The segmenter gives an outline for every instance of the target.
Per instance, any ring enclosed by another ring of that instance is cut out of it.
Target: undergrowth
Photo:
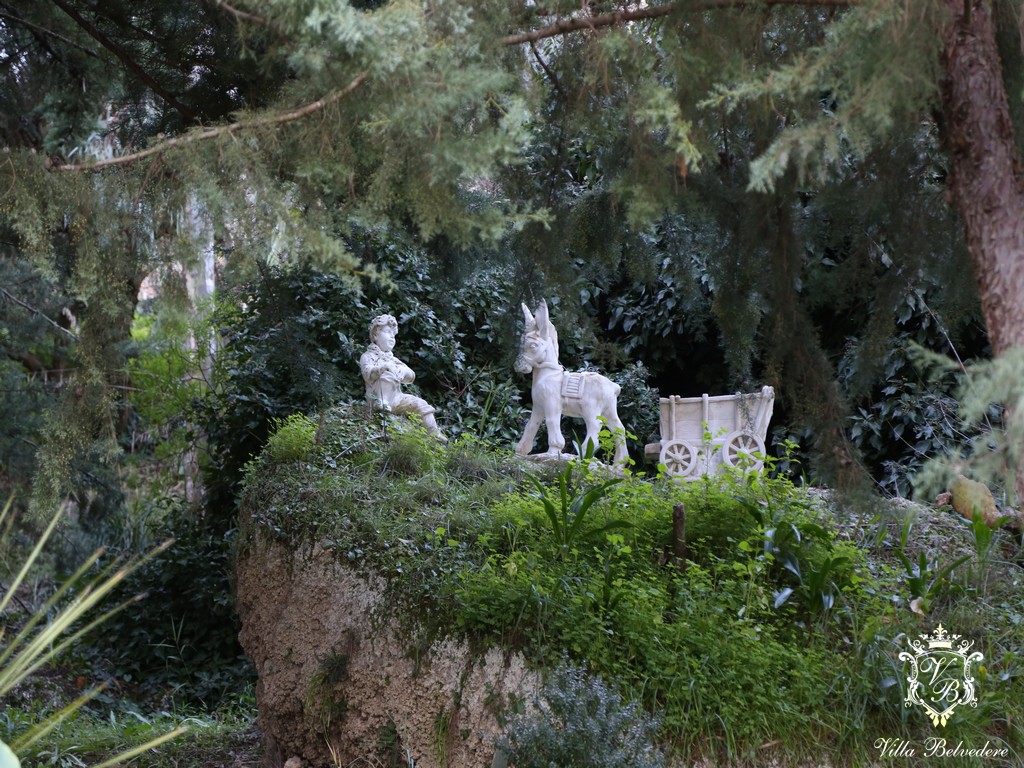
[[[132,764],[155,768],[174,768],[185,766],[232,764],[237,753],[258,753],[259,736],[254,727],[254,709],[250,704],[224,705],[214,713],[181,711],[144,713],[132,708],[111,708],[104,711],[94,706],[84,708],[61,723],[45,738],[23,754],[22,765],[26,768],[37,766],[58,766],[62,768],[82,768],[138,747],[173,729],[184,731],[178,738],[146,752]],[[9,708],[0,713],[0,732],[23,729],[36,723],[41,714],[30,709],[19,711]]]
[[[753,765],[772,759],[798,762],[828,754],[836,764],[858,764],[878,757],[878,738],[922,740],[935,735],[924,713],[904,706],[902,688],[906,673],[898,657],[907,641],[943,622],[976,641],[986,660],[976,708],[963,707],[941,735],[953,744],[1005,746],[1014,760],[1024,734],[1009,714],[1024,705],[1019,676],[1024,607],[1017,570],[992,561],[929,549],[922,560],[910,540],[885,533],[902,522],[885,512],[857,525],[842,525],[820,496],[772,476],[736,474],[687,484],[659,476],[629,475],[620,481],[597,464],[533,465],[496,452],[465,436],[443,447],[410,422],[341,407],[300,425],[302,450],[277,451],[279,462],[265,455],[249,464],[243,501],[241,547],[256,546],[263,536],[285,541],[299,556],[316,544],[332,548],[339,561],[387,579],[389,615],[416,616],[413,632],[425,643],[451,633],[520,651],[540,669],[554,670],[568,658],[658,716],[657,740],[674,756]],[[921,578],[929,578],[927,616],[914,601]],[[674,541],[673,509],[685,518],[685,538]],[[979,580],[979,566],[998,574]]]

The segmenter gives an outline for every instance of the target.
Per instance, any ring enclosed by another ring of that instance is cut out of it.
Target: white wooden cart
[[[660,399],[660,442],[646,445],[645,455],[665,466],[669,475],[691,480],[719,473],[724,465],[746,471],[758,471],[764,467],[765,439],[774,404],[774,389],[766,385],[758,393],[683,398],[676,396]]]

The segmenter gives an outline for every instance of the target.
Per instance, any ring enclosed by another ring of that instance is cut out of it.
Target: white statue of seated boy
[[[415,375],[411,368],[393,354],[398,326],[397,321],[391,314],[376,316],[371,322],[369,328],[371,343],[358,361],[366,387],[366,398],[372,408],[399,414],[413,413],[420,416],[429,432],[443,442],[448,442],[438,427],[434,415],[435,409],[422,398],[402,392],[401,384],[413,383]]]

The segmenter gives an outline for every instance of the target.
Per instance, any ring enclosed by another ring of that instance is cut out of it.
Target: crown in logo
[[[928,643],[929,649],[951,650],[952,646],[952,641],[960,637],[957,635],[951,635],[939,624],[934,633],[930,636],[926,634],[920,636]]]

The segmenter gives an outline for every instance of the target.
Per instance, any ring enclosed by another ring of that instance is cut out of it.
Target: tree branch
[[[566,94],[562,90],[560,83],[553,71],[551,71],[547,64],[541,56],[533,40],[529,41],[531,50],[536,60],[551,81],[556,91],[563,100],[567,100]]]
[[[500,42],[504,45],[516,45],[587,29],[593,29],[621,24],[626,22],[658,18],[682,10],[674,4],[643,8],[634,10],[620,11],[594,16],[585,16],[562,19],[546,27],[501,38]]]
[[[240,121],[226,125],[195,130],[186,134],[163,141],[145,150],[87,164],[65,164],[57,166],[58,171],[93,171],[113,166],[123,165],[161,153],[173,147],[183,146],[235,133],[241,130],[260,128],[295,121],[320,111],[348,95],[358,88],[368,76],[368,72],[363,71],[344,88],[333,92],[321,99],[294,110],[249,121]]]
[[[548,26],[538,29],[506,36],[498,41],[503,45],[516,45],[583,30],[614,26],[633,21],[641,21],[664,17],[677,12],[687,12],[755,6],[788,5],[846,7],[857,5],[860,0],[697,0],[693,2],[674,3],[665,5],[613,12],[594,16],[585,16],[562,19]]]
[[[164,88],[122,49],[118,46],[67,3],[62,0],[50,0],[72,19],[88,34],[104,47],[113,53],[123,64],[141,80],[158,96],[183,115],[187,121],[195,121],[196,115],[194,110],[176,99],[172,94],[166,92]]]
[[[0,287],[0,292],[10,301],[18,305],[32,313],[38,315],[55,328],[73,338],[77,338],[76,334],[69,329],[64,327],[44,313],[43,311],[19,299],[13,295],[4,288]]]
[[[246,12],[236,8],[223,0],[215,0],[216,5],[224,9],[238,19],[263,25],[267,24],[266,19]]]
[[[53,38],[73,47],[77,48],[86,54],[95,58],[99,58],[95,52],[76,42],[54,31],[29,21],[23,18],[4,12],[0,12],[0,17],[19,24],[29,29],[33,29],[41,33],[46,36]]]

